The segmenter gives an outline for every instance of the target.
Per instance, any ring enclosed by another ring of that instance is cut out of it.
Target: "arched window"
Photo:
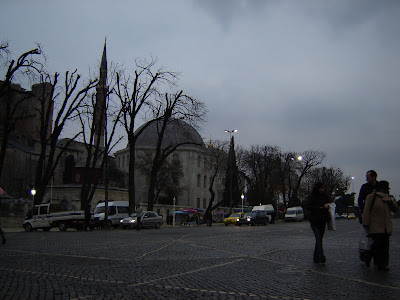
[[[207,184],[207,176],[204,176],[203,181],[203,187],[206,188]]]
[[[200,183],[201,178],[200,180],[201,177],[199,173],[197,176],[197,187],[199,187],[201,186]]]
[[[201,164],[201,158],[202,157],[198,156],[198,163],[197,164],[199,168]]]

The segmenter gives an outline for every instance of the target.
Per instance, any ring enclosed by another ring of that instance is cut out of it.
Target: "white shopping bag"
[[[336,204],[334,203],[329,203],[329,208],[328,208],[330,216],[330,220],[327,223],[328,230],[336,230],[336,226],[335,215]]]
[[[371,250],[372,242],[373,242],[372,238],[368,236],[367,232],[363,230],[362,234],[361,235],[359,243],[359,247],[358,251],[359,253],[359,257],[361,261],[370,264],[371,258],[372,258],[371,254]]]
[[[371,250],[372,240],[365,231],[363,231],[360,238],[359,245],[359,252],[365,251],[363,252],[369,251]]]

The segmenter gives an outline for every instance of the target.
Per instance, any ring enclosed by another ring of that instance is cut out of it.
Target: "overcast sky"
[[[15,55],[34,47],[36,42],[41,43],[47,57],[48,70],[62,73],[76,69],[83,75],[99,64],[106,36],[108,61],[131,67],[135,58],[149,58],[152,54],[169,70],[181,72],[180,90],[206,103],[209,110],[208,121],[200,132],[204,139],[230,139],[225,130],[239,129],[235,136],[235,144],[247,147],[251,145],[275,145],[286,151],[322,150],[327,154],[326,166],[340,167],[346,175],[356,177],[354,187],[356,193],[365,181],[365,171],[375,169],[378,173],[378,179],[386,179],[391,183],[392,193],[398,196],[400,191],[400,1],[340,0],[313,0],[291,1],[261,0],[151,0],[141,1],[71,0],[67,1],[45,0],[30,1],[0,0],[0,40],[8,40]]]

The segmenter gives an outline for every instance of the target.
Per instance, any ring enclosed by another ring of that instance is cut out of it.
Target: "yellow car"
[[[349,220],[352,219],[356,219],[356,217],[354,213],[349,213],[347,217]]]
[[[242,217],[243,217],[244,213],[242,212],[237,212],[232,214],[228,217],[224,219],[224,223],[226,227],[227,226],[230,224],[236,225],[237,220]]]

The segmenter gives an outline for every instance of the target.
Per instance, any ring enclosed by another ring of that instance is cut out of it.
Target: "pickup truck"
[[[26,218],[23,223],[24,229],[28,232],[38,229],[43,229],[44,231],[48,231],[54,227],[58,227],[60,231],[64,231],[68,228],[83,229],[85,222],[85,216],[84,211],[78,210],[68,210],[60,211],[58,205],[48,204],[35,205],[30,213]]]

